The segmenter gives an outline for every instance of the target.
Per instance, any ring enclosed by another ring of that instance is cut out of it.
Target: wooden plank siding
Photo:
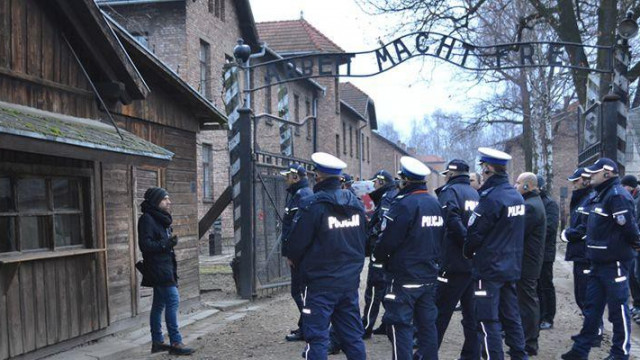
[[[97,118],[99,113],[94,96],[86,79],[55,24],[41,9],[36,0],[1,0],[0,5],[0,100],[32,107],[79,117]]]

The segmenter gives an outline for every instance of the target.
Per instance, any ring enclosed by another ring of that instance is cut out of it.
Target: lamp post
[[[602,148],[601,152],[603,156],[611,158],[617,162],[621,173],[624,173],[625,163],[627,117],[629,108],[629,83],[627,75],[631,54],[628,40],[638,35],[638,25],[634,19],[634,12],[628,11],[624,20],[619,23],[617,29],[616,42],[613,52],[613,76],[610,94],[605,95],[602,102]]]

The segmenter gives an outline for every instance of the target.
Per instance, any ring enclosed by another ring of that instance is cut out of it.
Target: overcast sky
[[[455,66],[437,60],[433,61],[427,58],[414,58],[389,71],[370,78],[345,78],[340,81],[350,81],[367,93],[375,100],[378,122],[391,122],[404,136],[408,135],[411,121],[422,118],[438,109],[461,112],[471,116],[470,108],[474,98],[487,89],[476,88],[469,90],[474,83],[459,80],[463,76]],[[256,22],[299,19],[302,11],[304,18],[347,52],[371,50],[379,47],[378,39],[386,43],[404,34],[396,34],[392,32],[398,20],[388,16],[373,16],[366,13],[352,0],[250,0]],[[356,57],[351,67],[376,65],[374,64],[359,64]]]

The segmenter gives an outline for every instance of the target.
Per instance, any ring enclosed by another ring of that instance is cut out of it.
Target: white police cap
[[[327,174],[334,175],[340,175],[343,169],[347,167],[346,163],[338,158],[330,154],[322,152],[317,152],[313,154],[312,153],[311,158],[315,165],[317,171]]]
[[[400,174],[401,174],[408,178],[418,180],[422,180],[432,172],[425,164],[418,160],[412,157],[407,156],[403,156],[400,160],[401,166]]]
[[[480,163],[486,163],[505,166],[508,161],[513,157],[506,153],[499,150],[483,147],[481,147],[477,149],[480,154]]]

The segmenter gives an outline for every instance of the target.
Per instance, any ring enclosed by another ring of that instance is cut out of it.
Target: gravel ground
[[[189,344],[199,349],[192,359],[255,359],[266,360],[299,359],[304,346],[302,342],[286,342],[283,337],[294,327],[297,320],[297,309],[288,294],[280,294],[275,296],[261,299],[253,303],[250,309],[240,310],[238,319],[230,322],[221,329],[198,339],[195,343]],[[571,347],[570,335],[577,334],[582,323],[582,318],[574,301],[572,291],[572,281],[569,273],[570,267],[557,261],[555,267],[555,281],[558,300],[557,314],[553,330],[541,331],[540,344],[540,353],[537,359],[556,359]],[[460,313],[456,312],[452,320],[440,351],[440,359],[457,359],[463,340]],[[374,336],[366,342],[368,359],[391,359],[391,346],[386,336]],[[219,276],[204,280],[218,283],[220,290],[212,293],[217,295],[232,296],[234,292],[229,284],[229,277]],[[593,350],[590,355],[590,359],[601,359],[606,357],[610,344],[610,330],[605,332],[605,340],[602,348]],[[640,359],[640,349],[636,346],[632,351],[631,359]],[[637,340],[640,334],[640,326],[631,324]],[[330,356],[330,359],[345,359],[344,354]],[[171,358],[166,355],[162,358]]]

